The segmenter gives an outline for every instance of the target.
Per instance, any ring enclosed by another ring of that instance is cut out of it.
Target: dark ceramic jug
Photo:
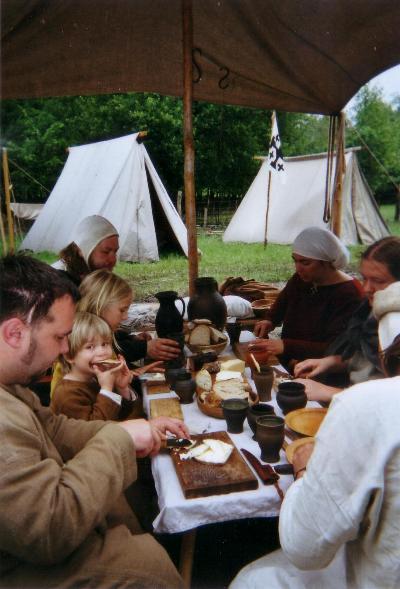
[[[248,407],[247,412],[247,420],[250,427],[253,433],[253,440],[255,440],[256,426],[256,418],[267,415],[274,415],[274,410],[273,406],[265,403],[259,403]]]
[[[173,291],[164,291],[155,294],[154,296],[159,300],[160,304],[155,321],[155,326],[158,337],[165,338],[170,334],[178,334],[183,332],[183,318],[185,310],[185,304],[182,298],[178,296],[177,292]],[[175,300],[181,300],[183,305],[182,312],[179,312],[175,304]]]
[[[277,404],[285,415],[291,411],[305,407],[307,403],[307,397],[305,391],[305,386],[301,383],[287,381],[289,382],[284,382],[278,385],[278,391],[276,397]]]
[[[176,381],[179,375],[186,374],[190,374],[184,367],[180,366],[176,366],[172,367],[167,367],[165,371],[165,377],[166,381],[170,386],[173,390],[174,389]]]
[[[188,302],[188,316],[189,320],[198,319],[209,319],[218,329],[223,330],[226,322],[227,314],[226,304],[223,297],[218,291],[218,285],[216,280],[211,277],[201,277],[196,279],[194,284],[195,292]]]

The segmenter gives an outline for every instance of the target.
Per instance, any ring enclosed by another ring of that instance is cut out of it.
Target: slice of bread
[[[226,341],[226,337],[224,333],[220,331],[213,327],[210,327],[210,335],[211,343],[217,343],[222,341]]]
[[[242,373],[243,375],[245,368],[245,363],[243,360],[237,359],[231,359],[221,363],[221,371],[237,371]]]
[[[190,333],[189,339],[189,343],[193,345],[210,345],[210,327],[206,325],[197,325]]]
[[[210,374],[207,370],[203,369],[197,373],[197,374],[195,378],[197,387],[203,391],[211,392],[212,388],[212,378]]]
[[[232,379],[219,382],[215,383],[213,388],[213,392],[219,397],[223,400],[231,398],[241,398],[248,399],[249,394],[245,387],[244,383],[237,379]]]

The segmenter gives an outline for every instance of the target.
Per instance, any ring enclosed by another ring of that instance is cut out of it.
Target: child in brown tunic
[[[72,331],[69,337],[69,353],[61,359],[64,375],[63,379],[56,385],[51,402],[51,409],[57,414],[62,413],[70,417],[88,420],[121,420],[130,417],[137,417],[141,409],[134,405],[138,397],[130,385],[136,373],[129,370],[122,355],[118,355],[117,364],[102,366],[101,362],[114,357],[113,348],[113,334],[108,324],[101,318],[91,313],[80,312],[76,315]]]

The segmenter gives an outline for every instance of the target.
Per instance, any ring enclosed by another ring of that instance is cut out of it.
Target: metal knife
[[[183,438],[175,438],[171,437],[166,439],[162,441],[162,447],[167,448],[182,448],[189,447],[193,445],[193,441],[189,439]]]

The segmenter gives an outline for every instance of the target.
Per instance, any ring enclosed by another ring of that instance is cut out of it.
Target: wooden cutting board
[[[171,417],[176,418],[183,420],[183,416],[179,400],[176,398],[167,398],[163,399],[158,399],[150,400],[150,416],[153,418],[161,416]]]
[[[258,485],[258,480],[251,471],[239,452],[234,445],[228,433],[224,431],[191,436],[192,440],[199,440],[198,444],[204,439],[216,439],[232,445],[234,449],[226,463],[222,465],[208,464],[204,464],[199,462],[194,459],[186,460],[181,460],[180,455],[186,452],[184,449],[172,450],[171,455],[185,498],[195,498],[241,491],[257,489]]]

